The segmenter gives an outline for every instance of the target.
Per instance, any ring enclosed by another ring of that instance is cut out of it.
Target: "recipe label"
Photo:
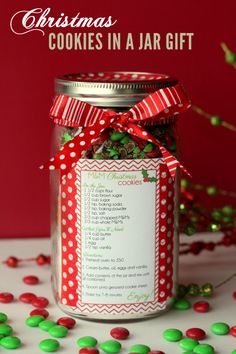
[[[143,182],[142,172],[136,170],[130,171],[121,170],[116,172],[106,171],[82,171],[81,178],[82,250],[82,303],[112,304],[133,303],[154,301],[154,292],[155,236],[155,219],[156,183]],[[156,177],[157,170],[148,170],[149,176]]]
[[[142,311],[147,311],[156,307],[164,306],[167,298],[171,294],[172,282],[173,198],[173,183],[162,159],[142,160],[81,160],[77,164],[74,170],[62,184],[62,207],[66,203],[65,219],[62,217],[62,243],[70,247],[64,247],[65,253],[62,275],[62,303],[74,305],[82,311],[94,311],[98,313],[116,312],[118,305],[119,313],[136,312],[142,307]],[[70,203],[71,211],[67,210]]]

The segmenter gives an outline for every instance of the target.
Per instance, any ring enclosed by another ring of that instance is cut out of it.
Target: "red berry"
[[[39,315],[43,316],[45,319],[49,316],[49,312],[45,309],[35,309],[30,312],[30,316]]]
[[[36,276],[30,275],[28,276],[27,276],[23,278],[23,282],[28,285],[35,285],[39,283],[39,278]]]
[[[73,318],[67,317],[62,317],[58,319],[57,322],[58,325],[61,325],[69,329],[71,329],[75,326],[76,322]]]
[[[43,297],[37,297],[30,303],[35,307],[40,308],[44,308],[48,306],[49,302],[47,298]]]
[[[200,328],[191,328],[186,331],[186,335],[187,337],[192,339],[201,340],[205,338],[206,334],[204,330]]]
[[[97,348],[91,347],[83,347],[85,348],[81,348],[79,351],[79,354],[99,354],[99,350]]]
[[[149,182],[149,178],[147,177],[146,177],[142,180],[145,182]]]
[[[4,292],[0,293],[0,303],[9,303],[13,301],[14,299],[14,298],[13,294],[12,294],[8,292]]]
[[[32,293],[23,293],[19,296],[19,300],[22,302],[27,303],[31,303],[36,297],[36,295]]]
[[[37,256],[36,261],[38,265],[43,265],[47,263],[47,256],[46,256],[42,254],[41,254]]]
[[[205,301],[199,301],[195,303],[194,302],[193,309],[194,307],[194,311],[201,313],[205,313],[209,311],[210,307],[210,306],[209,302]]]
[[[6,263],[8,267],[12,267],[14,268],[18,266],[18,262],[19,260],[15,257],[12,256],[10,257],[6,260]]]
[[[129,333],[128,329],[127,329],[123,327],[116,327],[114,328],[110,331],[110,335],[114,338],[120,340],[127,339],[129,335]]]
[[[230,329],[230,332],[229,332],[232,336],[236,337],[236,326],[232,326]]]
[[[236,291],[234,291],[233,293],[233,297],[236,301]]]

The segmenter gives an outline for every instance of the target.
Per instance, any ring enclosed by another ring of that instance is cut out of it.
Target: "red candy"
[[[236,326],[234,326],[230,328],[230,332],[229,332],[232,336],[236,337]]]
[[[129,334],[129,333],[128,329],[127,329],[123,327],[117,327],[113,328],[110,332],[110,335],[114,338],[119,340],[123,340],[128,338]]]
[[[36,276],[30,275],[28,276],[27,276],[23,278],[23,282],[28,285],[35,285],[39,283],[39,278]]]
[[[153,350],[149,352],[147,353],[149,354],[166,354],[162,351],[159,351]]]
[[[205,338],[206,334],[204,330],[200,328],[191,328],[187,330],[185,334],[186,334],[187,337],[192,339],[201,340]]]
[[[40,308],[44,308],[48,306],[49,302],[47,298],[43,297],[37,297],[30,303],[35,307]]]
[[[201,313],[205,313],[209,311],[210,306],[208,302],[206,301],[200,301],[195,303],[194,302],[193,309],[194,307],[194,311]]]
[[[233,293],[233,297],[236,301],[236,291],[234,291]]]
[[[32,303],[32,302],[36,297],[36,295],[32,293],[23,293],[19,296],[19,300],[22,302],[27,303]]]
[[[58,325],[61,325],[69,329],[71,329],[75,326],[76,322],[73,318],[67,317],[62,317],[58,319],[57,322]]]
[[[82,348],[79,350],[79,354],[99,354],[99,350],[93,347],[83,347],[85,348]]]
[[[49,312],[45,309],[35,309],[30,312],[30,316],[39,315],[43,316],[45,319],[49,316]]]
[[[2,292],[4,293],[0,293],[0,303],[9,303],[13,301],[14,299],[14,298],[13,294],[6,292]]]

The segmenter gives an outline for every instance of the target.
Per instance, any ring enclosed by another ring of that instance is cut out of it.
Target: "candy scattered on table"
[[[57,340],[53,339],[46,339],[42,340],[39,344],[39,348],[43,351],[48,352],[54,352],[58,350],[60,346],[60,344]]]
[[[28,275],[30,276],[26,276],[23,278],[23,282],[28,285],[35,285],[39,283],[39,279],[38,277],[33,275]]]
[[[7,315],[4,313],[0,313],[0,324],[6,322],[8,319]]]
[[[121,345],[118,341],[114,340],[108,340],[100,344],[100,348],[106,353],[110,354],[114,354],[119,353],[121,349]]]
[[[49,316],[49,312],[45,309],[41,309],[37,308],[33,310],[32,310],[29,315],[31,316],[36,315],[40,315],[44,317],[45,318],[47,318]]]
[[[68,328],[64,327],[66,326],[54,325],[56,326],[51,327],[48,331],[49,334],[54,337],[58,338],[62,338],[67,336],[68,332]]]
[[[7,336],[3,338],[0,341],[0,345],[6,349],[15,349],[19,348],[21,344],[21,340],[17,337],[13,336]]]
[[[209,302],[205,301],[197,301],[199,302],[195,302],[193,306],[193,308],[195,312],[204,313],[208,312],[210,308],[210,306]]]
[[[236,337],[236,326],[232,326],[230,329],[229,333],[233,336]]]
[[[186,350],[190,351],[194,349],[199,343],[196,339],[188,338],[183,338],[185,339],[181,339],[179,343],[180,348]]]
[[[127,328],[121,327],[116,327],[112,329],[111,328],[110,335],[114,338],[119,340],[123,340],[128,338],[129,334],[129,330]]]
[[[43,330],[48,332],[50,328],[51,328],[56,325],[56,322],[52,320],[44,320],[39,323],[39,328]]]
[[[42,316],[38,315],[35,315],[28,317],[25,322],[27,326],[32,327],[38,327],[40,323],[41,322],[45,320],[46,319]]]
[[[8,292],[4,292],[0,293],[0,303],[9,303],[13,301],[14,301],[14,295]]]
[[[208,344],[201,344],[197,345],[193,350],[193,353],[198,354],[214,354],[215,350],[214,350],[213,346],[212,346]]]
[[[79,354],[99,354],[99,350],[97,348],[91,347],[83,347],[85,348],[81,348],[79,351]]]
[[[142,344],[135,344],[131,346],[129,350],[130,354],[131,353],[146,354],[151,351],[150,347],[146,345]]]
[[[32,300],[31,305],[32,303],[32,306],[39,308],[44,308],[48,306],[49,302],[47,298],[43,297],[36,297],[36,298]]]
[[[215,323],[211,325],[211,330],[214,334],[219,335],[225,335],[229,333],[230,329],[229,325],[223,322],[217,322],[219,323]]]
[[[0,335],[6,336],[10,336],[12,333],[13,332],[13,328],[10,326],[6,324],[0,324]]]
[[[180,341],[182,338],[183,334],[180,330],[176,329],[166,329],[163,333],[164,340],[165,338],[167,341],[174,342]]]
[[[85,336],[80,338],[76,341],[77,345],[81,348],[88,347],[92,348],[90,347],[95,347],[97,344],[97,339],[91,336]]]
[[[60,325],[67,327],[68,329],[72,329],[75,326],[76,322],[73,318],[69,317],[62,317],[57,320],[57,324]]]
[[[176,300],[173,306],[175,308],[173,309],[182,310],[188,310],[191,306],[190,300],[189,302],[187,299],[181,298],[183,299]]]
[[[19,300],[24,303],[32,303],[32,302],[37,296],[35,294],[31,293],[26,292],[28,293],[23,293],[19,296]]]
[[[197,340],[201,340],[205,338],[206,334],[204,330],[200,328],[191,328],[187,330],[186,331],[185,333],[188,338],[196,339]]]

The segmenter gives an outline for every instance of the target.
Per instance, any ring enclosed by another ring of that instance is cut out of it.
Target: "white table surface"
[[[211,334],[209,328],[213,322],[225,321],[231,326],[236,324],[236,300],[233,299],[232,294],[236,289],[236,277],[217,290],[213,298],[209,299],[212,309],[209,313],[203,314],[196,313],[192,310],[182,311],[172,310],[162,316],[144,321],[122,324],[130,330],[131,335],[129,339],[122,342],[123,348],[120,354],[127,353],[131,345],[137,343],[147,344],[154,350],[162,350],[167,354],[176,354],[184,352],[176,343],[166,342],[162,337],[163,330],[169,328],[178,328],[184,331],[191,327],[202,327],[207,333],[207,339],[201,342],[209,343],[215,347],[217,354],[231,354],[232,350],[236,348],[236,338],[230,335],[218,336]],[[215,285],[236,272],[236,247],[220,247],[213,252],[204,251],[198,256],[189,255],[181,256],[180,267],[180,281],[185,284],[192,282],[202,284],[209,281]],[[56,319],[64,315],[54,303],[50,286],[50,266],[44,266],[40,267],[30,262],[14,269],[0,263],[0,292],[12,292],[16,298],[23,292],[33,292],[40,296],[45,296],[51,301],[48,310],[50,314],[50,319]],[[0,312],[6,312],[9,318],[9,323],[14,329],[14,334],[20,337],[23,344],[16,352],[20,354],[37,354],[42,353],[38,346],[39,341],[51,337],[38,328],[29,328],[23,323],[32,309],[30,304],[23,304],[17,301],[9,304],[0,304]],[[109,332],[116,324],[112,323],[98,323],[81,320],[77,320],[77,325],[66,338],[60,339],[61,348],[57,353],[68,354],[77,354],[79,350],[75,343],[79,337],[87,335],[95,336],[99,342],[110,339]],[[50,254],[50,239],[35,239],[7,240],[1,239],[0,244],[0,261],[5,260],[10,254],[20,258],[29,257],[36,257],[39,253]],[[41,280],[40,284],[33,286],[25,285],[22,281],[23,277],[30,274],[37,275]],[[204,238],[204,235],[193,236],[199,240]],[[220,235],[210,235],[211,239],[217,239]],[[1,353],[10,351],[0,348]]]

